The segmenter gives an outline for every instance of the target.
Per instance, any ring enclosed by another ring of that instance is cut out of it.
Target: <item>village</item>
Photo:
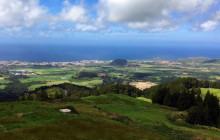
[[[32,65],[47,66],[66,66],[70,65],[79,66],[85,66],[87,64],[100,64],[104,63],[104,61],[94,60],[84,60],[80,61],[66,62],[32,62],[16,61],[0,61],[0,66],[25,66]]]

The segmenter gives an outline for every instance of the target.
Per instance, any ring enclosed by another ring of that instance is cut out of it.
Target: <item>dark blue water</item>
[[[15,60],[33,62],[54,62],[52,61],[60,62],[67,61],[90,60],[94,60],[92,59],[101,60],[111,60],[119,58],[122,58],[130,60],[139,59],[150,59],[158,57],[165,59],[170,59],[172,60],[181,58],[194,57],[200,57],[200,56],[213,58],[220,58],[220,47],[154,47],[97,47],[84,47],[62,46],[58,46],[30,45],[26,46],[26,45],[19,46],[13,45],[0,45],[0,60],[14,61]]]

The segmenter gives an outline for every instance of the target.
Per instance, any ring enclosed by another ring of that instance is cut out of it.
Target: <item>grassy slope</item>
[[[179,140],[184,139],[188,140],[194,135],[197,137],[215,140],[220,138],[220,133],[213,130],[191,128],[192,126],[185,127],[183,126],[177,126],[169,122],[166,116],[174,111],[164,109],[163,107],[122,95],[104,95],[102,96],[93,96],[84,98],[78,101],[66,103],[56,103],[34,102],[0,103],[0,122],[9,132],[0,133],[0,138],[9,139],[26,139],[24,138],[41,139],[47,137],[47,139],[114,139],[160,139],[164,140],[169,139],[177,139]],[[58,111],[58,108],[68,105],[72,105],[79,111],[79,115],[63,114]],[[112,120],[111,118],[118,115],[127,117],[129,119],[117,121]],[[20,118],[15,116],[16,113],[22,113],[20,112],[26,113]]]
[[[204,98],[208,90],[209,90],[212,95],[213,93],[213,95],[218,97],[220,100],[220,89],[208,88],[201,88],[201,90],[202,94],[201,94],[203,98]]]
[[[94,96],[90,96],[83,99],[87,100],[103,110],[109,112],[111,112],[130,117],[133,121],[139,123],[140,127],[150,131],[159,132],[164,135],[178,139],[183,139],[186,137],[188,137],[187,134],[192,134],[197,136],[195,137],[199,137],[211,139],[220,139],[220,135],[219,131],[217,132],[211,130],[197,129],[196,129],[192,126],[187,127],[174,125],[169,122],[167,118],[167,115],[174,112],[174,111],[164,109],[164,107],[158,105],[154,105],[148,102],[146,102],[132,98],[128,97],[124,97],[123,95],[107,95],[98,97]]]
[[[136,99],[144,101],[151,103],[152,103],[152,100],[144,97],[137,97]]]

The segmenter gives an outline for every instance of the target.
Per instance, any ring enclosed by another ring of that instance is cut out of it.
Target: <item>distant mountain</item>
[[[220,58],[216,59],[214,59],[203,62],[205,63],[220,63]]]
[[[185,58],[182,59],[178,59],[179,62],[186,63],[200,63],[208,61],[212,60],[211,59],[207,57],[190,57],[188,58],[183,59]]]
[[[113,61],[109,64],[111,65],[116,66],[126,66],[128,63],[128,61],[124,59],[117,59]]]

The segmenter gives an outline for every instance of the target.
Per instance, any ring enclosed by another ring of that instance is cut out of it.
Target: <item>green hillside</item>
[[[50,103],[46,102],[14,102],[0,103],[0,138],[4,138],[4,140],[11,139],[25,139],[29,138],[34,139],[41,139],[45,138],[54,140],[59,139],[115,139],[122,139],[126,140],[133,139],[141,139],[151,140],[158,139],[165,140],[171,139],[186,140],[199,138],[204,139],[215,140],[220,138],[220,130],[209,127],[194,126],[183,123],[172,123],[168,118],[174,114],[178,114],[183,112],[174,111],[175,109],[150,103],[139,99],[137,99],[123,95],[107,94],[109,95],[93,96],[86,97],[79,99],[73,100],[69,102],[62,102],[58,100]],[[64,114],[58,111],[60,108],[64,108],[67,106],[73,106],[80,114]]]

